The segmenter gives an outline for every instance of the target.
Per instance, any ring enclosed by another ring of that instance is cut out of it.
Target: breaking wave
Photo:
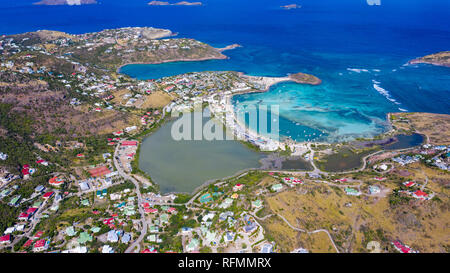
[[[365,69],[351,68],[347,68],[348,71],[359,73],[364,72],[369,72],[369,70]]]
[[[392,99],[390,92],[380,86],[380,82],[376,81],[377,80],[372,80],[374,89],[379,93],[385,97],[388,100],[398,105],[402,103],[397,102],[393,97]]]

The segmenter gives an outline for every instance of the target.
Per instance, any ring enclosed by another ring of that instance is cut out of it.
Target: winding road
[[[308,231],[304,229],[298,228],[291,225],[282,215],[278,214],[277,214],[289,227],[297,231],[302,232],[309,234],[312,234],[320,232],[325,232],[328,236],[331,242],[337,253],[340,253],[334,241],[331,236],[331,235],[328,231],[324,229],[320,229],[312,231]]]
[[[146,221],[145,220],[145,212],[141,204],[144,201],[141,194],[139,182],[133,177],[129,175],[122,169],[121,165],[117,161],[119,149],[120,149],[121,142],[120,141],[116,147],[113,159],[114,161],[114,165],[116,166],[117,170],[121,176],[130,181],[135,185],[136,193],[136,194],[138,198],[138,207],[141,218],[142,228],[141,233],[137,239],[126,249],[125,253],[131,253],[136,249],[138,253],[140,250],[140,242],[143,240],[147,233],[148,229],[148,225]]]

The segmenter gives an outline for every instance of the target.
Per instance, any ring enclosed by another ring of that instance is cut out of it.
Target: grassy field
[[[161,91],[156,91],[145,97],[145,100],[141,107],[145,109],[146,108],[162,108],[170,103],[173,99],[170,95],[165,92]]]
[[[272,217],[268,218],[262,222],[265,231],[266,239],[277,242],[278,251],[285,253],[293,251],[294,249],[302,247],[307,249],[313,253],[334,253],[336,252],[325,232],[310,234],[294,230],[287,225],[282,219],[276,216]]]
[[[390,203],[391,194],[383,198],[362,195],[357,197],[345,195],[344,190],[334,186],[309,182],[297,188],[266,197],[265,202],[272,213],[282,215],[293,226],[310,231],[318,229],[325,229],[330,232],[336,244],[341,252],[368,252],[367,245],[370,241],[380,241],[383,251],[394,251],[389,243],[393,240],[398,239],[421,252],[444,252],[448,251],[450,244],[448,229],[450,222],[448,191],[448,186],[450,179],[448,174],[443,175],[440,170],[428,168],[423,165],[417,164],[407,169],[413,174],[412,178],[423,184],[425,180],[424,173],[429,177],[427,188],[436,192],[437,198],[427,201],[421,201],[410,198],[404,202],[394,205]],[[305,247],[314,252],[326,252],[335,250],[327,245],[330,241],[324,232],[314,234],[317,238],[299,241],[297,232],[292,229],[288,233],[285,222],[272,219],[279,218],[275,216],[266,220],[264,224],[268,232],[283,249],[291,251],[296,247]],[[383,187],[394,189],[398,189],[403,178],[390,175],[388,180],[379,183]],[[369,181],[370,175],[366,175],[367,183],[373,184],[373,178]],[[277,234],[283,231],[283,235]]]

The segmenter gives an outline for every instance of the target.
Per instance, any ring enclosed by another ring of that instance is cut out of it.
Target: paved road
[[[19,236],[16,236],[14,240],[12,242],[10,246],[12,247],[19,242],[22,238],[27,237],[25,238],[30,238],[31,234],[38,223],[40,219],[39,216],[44,213],[47,212],[48,209],[43,209],[46,205],[48,201],[49,200],[44,200],[40,207],[39,208],[35,213],[31,220],[30,225],[30,226],[27,231],[23,234]]]
[[[421,190],[423,191],[428,183],[428,177],[422,169],[421,172],[425,177],[425,183],[421,186]]]
[[[310,152],[310,154],[309,159],[310,163],[314,169],[311,173],[321,174],[325,174],[327,173],[322,171],[315,165],[314,160],[314,155],[315,151],[311,148],[311,144],[309,141],[307,144],[307,147]]]
[[[148,229],[148,225],[146,221],[145,220],[145,212],[141,204],[144,200],[141,195],[139,182],[133,177],[127,174],[121,167],[116,158],[116,156],[118,157],[119,148],[120,148],[121,143],[120,141],[116,147],[113,159],[114,163],[119,174],[126,179],[131,181],[135,186],[138,199],[138,205],[139,213],[141,214],[141,218],[142,228],[140,236],[129,246],[125,252],[126,253],[132,253],[136,248],[138,253],[140,250],[140,242],[143,240],[147,233]]]

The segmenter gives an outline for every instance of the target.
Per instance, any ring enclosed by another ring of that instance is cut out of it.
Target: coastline
[[[259,171],[263,170],[261,167],[262,166],[261,159],[259,161],[260,167],[257,168],[249,168],[240,170],[233,174],[226,177],[210,179],[205,181],[200,185],[195,188],[192,192],[181,192],[173,191],[162,194],[164,196],[172,194],[189,194],[190,196],[194,196],[204,189],[207,186],[214,183],[233,178],[251,171]],[[231,102],[231,98],[235,95],[248,93],[261,92],[266,92],[262,91],[249,89],[247,90],[241,90],[228,95],[227,94],[225,99],[226,104],[229,109],[233,109],[233,106]],[[391,115],[395,114],[395,112],[386,113],[386,115],[389,126],[389,131],[376,136],[385,136],[390,134],[395,133],[395,129],[394,129],[390,120]],[[141,137],[142,141],[147,137],[153,133],[158,130],[161,125],[169,120],[165,118],[160,121],[155,128],[146,134]],[[315,141],[307,142],[300,142],[294,141],[294,145],[302,145],[308,143],[319,145],[331,145],[327,142],[319,142]],[[275,142],[275,140],[270,139],[270,138],[258,135],[255,131],[248,128],[247,131],[253,136],[260,139],[264,139]],[[230,112],[236,124],[240,127],[245,128],[243,123],[237,119],[235,111],[234,110]],[[240,139],[234,134],[235,130],[233,128],[229,128],[233,130],[233,134],[236,138],[235,141],[240,141],[240,140],[248,142],[248,139]],[[209,107],[211,111],[211,114],[215,114],[214,110],[214,106],[210,104]],[[289,144],[281,141],[276,141],[279,144],[285,146]],[[159,186],[157,182],[152,180],[152,183]],[[288,170],[291,172],[298,172],[298,170]],[[145,172],[143,172],[147,175],[151,178],[151,175]],[[300,170],[302,172],[308,172],[310,171]],[[355,171],[346,171],[345,173]],[[265,151],[259,150],[260,153]],[[227,124],[223,124],[228,128]],[[270,77],[263,77],[266,78],[272,78]],[[139,146],[143,143],[141,142]]]
[[[260,93],[267,92],[273,86],[282,82],[294,82],[300,84],[320,85],[322,81],[318,78],[312,75],[301,73],[292,74],[282,77],[252,76],[246,75],[242,72],[238,72],[239,76],[247,79],[263,86],[262,90],[248,89],[238,90],[222,96],[225,102],[224,108],[225,116],[231,117],[222,122],[224,126],[232,130],[234,136],[237,140],[249,142],[256,145],[254,142],[262,142],[270,146],[268,151],[274,151],[273,148],[278,147],[274,150],[286,150],[286,146],[289,147],[289,144],[297,145],[301,145],[307,142],[299,142],[291,140],[287,141],[283,141],[280,139],[276,140],[262,135],[250,128],[246,128],[245,124],[237,117],[233,104],[231,102],[233,96],[241,94],[254,93]],[[211,113],[215,114],[218,107],[210,104]],[[307,76],[310,80],[308,81],[302,80],[297,76]],[[257,145],[260,149],[260,151],[265,152],[262,148]],[[310,142],[313,143],[321,143],[319,142]]]
[[[437,62],[433,62],[420,59],[415,59],[410,61],[407,63],[411,65],[418,64],[427,64],[436,66],[445,67],[450,67],[450,64],[446,64]]]
[[[450,67],[450,51],[443,51],[431,54],[408,61],[408,64],[428,64],[437,66]]]
[[[195,188],[193,192],[189,193],[185,192],[170,192],[163,195],[176,194],[183,194],[183,193],[192,195],[193,196],[194,196],[204,189],[207,185],[218,183],[223,181],[220,180],[225,180],[234,178],[235,177],[239,176],[251,171],[258,171],[262,169],[260,168],[249,168],[241,170],[240,170],[235,173],[232,175],[221,178],[214,179],[210,179],[206,181],[202,184]]]
[[[267,86],[264,90],[256,90],[254,89],[242,90],[223,96],[225,103],[224,108],[225,116],[229,115],[237,128],[229,127],[231,125],[228,123],[223,125],[232,130],[235,138],[238,140],[249,142],[249,139],[244,138],[240,138],[237,136],[235,131],[238,130],[248,132],[248,135],[255,140],[260,140],[274,143],[279,147],[294,147],[298,145],[303,145],[309,143],[317,145],[330,145],[331,143],[324,141],[303,141],[301,142],[290,139],[286,140],[276,140],[272,139],[269,137],[258,134],[257,132],[250,128],[246,128],[245,124],[237,118],[236,112],[234,111],[234,107],[231,101],[233,96],[241,94],[256,93],[263,93],[268,91],[273,85],[283,82],[292,81],[286,77],[271,78],[273,77],[258,77],[271,80],[271,84]],[[395,129],[394,129],[390,120],[390,115],[396,113],[386,113],[386,117],[385,120],[387,124],[386,131],[370,138],[367,140],[375,139],[378,137],[383,137],[391,135],[395,133]],[[212,108],[212,111],[215,115],[214,107],[209,106]],[[265,151],[260,149],[263,153]],[[226,121],[229,122],[230,120]]]
[[[269,91],[272,86],[284,82],[294,82],[300,84],[319,85],[323,82],[318,78],[312,75],[302,73],[290,74],[283,77],[257,76],[246,75],[244,72],[235,72],[240,77],[246,79],[250,82],[260,85],[261,89],[257,89],[249,87],[231,90],[230,94],[214,94],[212,98],[219,96],[226,103],[217,109],[216,100],[208,105],[212,113],[215,117],[218,112],[226,117],[219,120],[225,127],[233,131],[234,140],[247,142],[256,146],[259,152],[273,152],[291,150],[299,145],[304,145],[308,143],[318,145],[331,145],[327,142],[309,141],[298,142],[290,139],[281,141],[272,139],[266,136],[260,135],[254,130],[250,128],[246,128],[245,123],[238,119],[231,100],[235,95],[251,93],[261,93]],[[190,195],[194,195],[200,191],[206,186],[217,181],[234,177],[249,171],[256,170],[261,170],[262,167],[239,170],[235,174],[224,178],[210,179],[205,181],[194,190]],[[215,58],[181,59],[168,60],[157,62],[147,63],[150,64],[159,64],[173,62],[203,61],[217,59],[226,59],[230,57],[223,55],[223,57]],[[386,113],[386,118],[389,125],[389,130],[377,136],[385,136],[394,133],[395,131],[390,120],[391,113]],[[278,147],[275,149],[263,150],[257,143],[269,143],[271,147]],[[227,50],[239,47],[235,45],[231,45],[223,49],[216,50]],[[179,193],[187,193],[174,191],[166,194]],[[120,74],[120,68],[129,64],[124,64],[117,70]],[[154,132],[150,132],[143,137],[147,137]],[[230,118],[226,118],[227,116],[231,117],[231,127],[229,122]],[[132,64],[144,64],[142,63],[129,63]],[[245,137],[244,131],[247,135]],[[258,162],[261,164],[261,160]]]
[[[281,77],[257,76],[253,76],[247,75],[242,72],[238,72],[238,75],[243,78],[247,79],[263,86],[262,90],[257,90],[254,92],[265,92],[269,90],[272,86],[282,82],[294,82],[299,84],[320,85],[322,82],[322,80],[312,75],[299,72],[294,74],[288,74],[287,76]],[[304,79],[306,77],[309,79]],[[249,91],[245,93],[250,93]]]
[[[216,57],[210,57],[191,59],[182,58],[180,59],[174,59],[161,61],[153,62],[134,62],[128,63],[121,65],[116,69],[116,73],[118,73],[125,74],[121,72],[120,71],[122,67],[129,65],[135,65],[133,64],[139,65],[143,65],[147,64],[151,65],[156,64],[161,64],[175,62],[192,62],[199,61],[218,60],[222,60],[229,59],[229,57],[222,54],[224,56]]]

